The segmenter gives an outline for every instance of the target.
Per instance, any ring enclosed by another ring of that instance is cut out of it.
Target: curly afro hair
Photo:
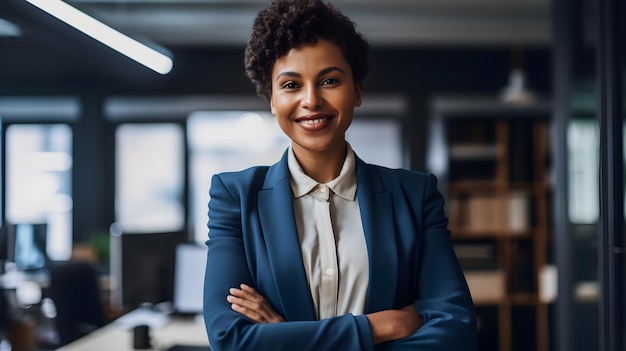
[[[350,19],[333,6],[320,0],[275,0],[266,8],[259,12],[254,22],[251,35],[246,46],[244,63],[246,75],[256,86],[257,93],[269,100],[271,96],[271,76],[273,67],[276,60],[285,55],[292,49],[304,44],[311,44],[316,42],[318,37],[333,41],[339,46],[351,68],[355,84],[362,84],[367,76],[369,63],[369,45],[365,38],[356,30],[355,25]]]

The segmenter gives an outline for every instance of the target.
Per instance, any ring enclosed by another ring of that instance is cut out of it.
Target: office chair
[[[52,268],[50,274],[50,296],[55,304],[57,312],[56,322],[60,345],[64,345],[79,338],[104,325],[104,313],[99,290],[97,273],[93,265],[87,262],[78,261],[74,262],[70,261],[59,265]]]

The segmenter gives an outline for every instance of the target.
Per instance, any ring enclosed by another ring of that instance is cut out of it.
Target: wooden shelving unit
[[[431,129],[427,161],[430,170],[440,178],[439,188],[446,198],[446,209],[457,255],[463,267],[474,300],[479,321],[479,350],[520,351],[549,351],[549,302],[541,299],[540,272],[548,263],[550,193],[548,135],[550,109],[547,103],[521,107],[506,105],[489,99],[448,97],[435,100],[432,107]]]

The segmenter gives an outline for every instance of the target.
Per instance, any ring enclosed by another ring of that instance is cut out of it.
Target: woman
[[[209,340],[214,350],[474,350],[476,346],[476,326],[471,297],[451,244],[441,195],[437,192],[435,177],[425,173],[390,169],[363,163],[344,139],[355,109],[361,105],[361,88],[367,73],[368,45],[350,20],[329,4],[318,1],[276,0],[258,14],[246,49],[245,62],[247,76],[256,84],[258,93],[269,100],[272,112],[291,143],[279,162],[269,167],[258,167],[213,176],[210,190],[208,255],[204,296],[204,316]]]

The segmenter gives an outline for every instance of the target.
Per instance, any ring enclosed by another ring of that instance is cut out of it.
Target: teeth
[[[311,124],[311,125],[320,123],[326,120],[326,118],[319,118],[321,119],[307,120],[303,120],[302,123],[307,124]]]

